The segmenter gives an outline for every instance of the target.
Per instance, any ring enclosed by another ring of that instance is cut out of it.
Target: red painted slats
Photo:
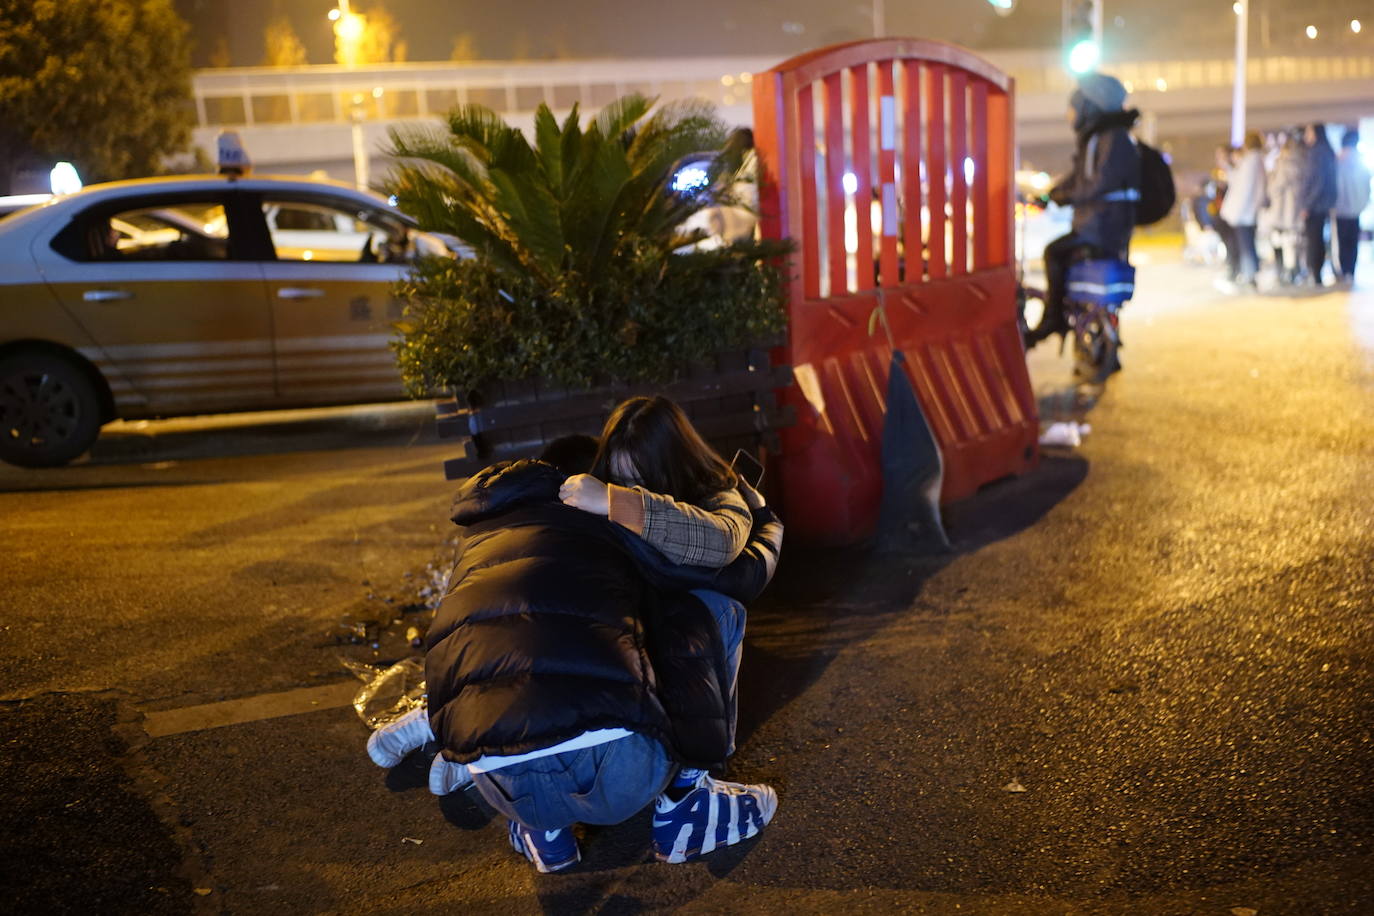
[[[967,150],[967,82],[963,71],[951,71],[949,79],[949,123],[950,145],[949,151],[951,233],[950,268],[953,275],[958,276],[968,273],[968,178],[966,170]]]
[[[998,87],[1006,87],[1011,81],[1009,76],[968,50],[939,41],[908,38],[888,38],[820,48],[794,57],[782,65],[800,80],[807,82],[817,80],[829,73],[853,66],[860,62],[884,59],[922,61],[956,67],[983,78]]]
[[[947,172],[945,119],[946,69],[942,66],[926,67],[928,78],[926,84],[926,131],[928,150],[926,165],[929,211],[928,252],[928,274],[931,279],[941,279],[947,275],[946,246],[946,188]]]
[[[870,102],[869,91],[870,83],[867,63],[850,69],[851,146],[853,153],[851,169],[856,179],[854,201],[857,243],[855,256],[856,270],[855,289],[859,291],[872,290],[875,285],[874,251],[871,218],[873,194],[869,108]]]
[[[973,247],[973,270],[983,270],[989,266],[988,234],[990,230],[989,217],[989,170],[987,117],[987,83],[980,79],[975,79],[971,85],[972,103],[970,130],[972,147],[969,154],[977,165],[974,175],[972,194],[972,218],[971,231]]]
[[[878,173],[879,199],[882,217],[879,248],[880,286],[890,288],[899,285],[898,260],[898,235],[900,228],[898,209],[898,192],[895,178],[896,146],[898,114],[892,60],[878,62]]]
[[[924,201],[920,176],[923,157],[923,147],[921,134],[922,114],[920,79],[920,68],[916,61],[902,61],[903,85],[904,89],[902,118],[903,130],[902,171],[899,190],[904,213],[903,239],[904,279],[909,286],[918,283],[924,278],[924,245],[922,216]]]
[[[988,262],[995,266],[1010,266],[1014,257],[1013,223],[1012,216],[1014,201],[1014,158],[1012,99],[1010,93],[993,90],[989,93],[987,101],[987,124],[988,128],[987,163],[989,206],[987,220]]]
[[[816,137],[813,89],[809,83],[797,93],[797,170],[800,178],[799,187],[801,198],[801,223],[802,236],[800,240],[804,296],[808,301],[820,298],[819,233],[816,164]]]
[[[847,254],[844,243],[844,220],[845,196],[843,181],[845,166],[842,91],[842,74],[834,73],[825,78],[824,134],[825,138],[826,188],[825,202],[826,222],[826,245],[830,296],[840,295],[848,291],[847,274]]]

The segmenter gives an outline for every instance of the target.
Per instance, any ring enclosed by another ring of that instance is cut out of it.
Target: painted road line
[[[350,706],[360,686],[358,681],[346,681],[325,686],[304,688],[208,704],[145,713],[144,729],[150,737],[156,738],[241,724],[323,710]]]

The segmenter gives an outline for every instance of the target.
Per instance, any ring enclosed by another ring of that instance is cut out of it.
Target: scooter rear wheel
[[[1094,384],[1103,384],[1120,366],[1117,354],[1116,335],[1108,323],[1109,319],[1099,309],[1080,314],[1073,330],[1074,358],[1074,374],[1079,381]]]

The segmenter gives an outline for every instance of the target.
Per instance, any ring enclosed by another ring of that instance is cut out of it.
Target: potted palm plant
[[[424,229],[457,237],[471,247],[472,258],[423,258],[400,291],[407,308],[394,345],[403,379],[414,397],[445,389],[454,395],[440,429],[469,437],[467,460],[451,463],[450,474],[464,473],[473,461],[534,448],[542,440],[577,429],[594,431],[610,404],[626,394],[650,387],[689,402],[713,402],[727,413],[746,414],[755,432],[774,418],[767,392],[781,381],[756,348],[779,340],[784,325],[782,257],[788,244],[748,238],[708,247],[701,244],[705,232],[684,228],[705,208],[732,204],[746,168],[748,148],[727,141],[728,131],[705,102],[679,102],[656,107],[652,100],[634,94],[613,102],[584,124],[576,107],[561,123],[541,105],[530,137],[481,105],[454,108],[443,128],[395,128],[390,135],[395,162],[386,187]],[[704,161],[699,188],[672,188],[673,176],[688,157]],[[744,422],[719,421],[723,439]]]

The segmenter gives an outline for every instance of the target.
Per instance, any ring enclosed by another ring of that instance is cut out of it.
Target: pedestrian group
[[[1209,188],[1194,216],[1200,224],[1213,227],[1225,248],[1225,274],[1219,284],[1228,291],[1246,292],[1258,289],[1261,252],[1271,254],[1274,286],[1322,288],[1328,285],[1326,269],[1329,262],[1331,283],[1344,289],[1353,285],[1360,233],[1359,216],[1369,206],[1371,174],[1360,153],[1358,129],[1350,128],[1341,132],[1339,153],[1331,146],[1327,124],[1316,123],[1266,135],[1254,130],[1247,132],[1240,147],[1219,146]]]

